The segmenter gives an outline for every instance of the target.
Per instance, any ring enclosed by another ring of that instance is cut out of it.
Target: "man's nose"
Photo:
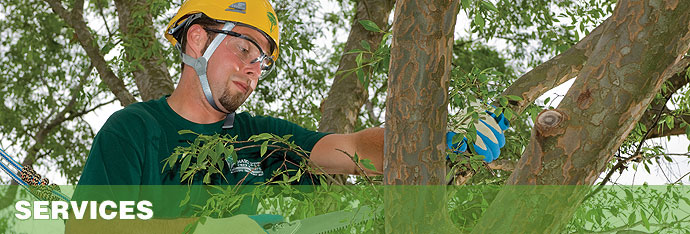
[[[243,68],[243,72],[247,75],[253,80],[256,79],[258,80],[258,78],[261,74],[261,67],[259,62],[254,62],[256,63],[245,63]]]

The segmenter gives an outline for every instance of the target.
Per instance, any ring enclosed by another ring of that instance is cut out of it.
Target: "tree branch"
[[[652,128],[653,122],[652,122],[656,117],[657,113],[653,110],[665,109],[666,103],[661,99],[655,99],[640,120],[640,123],[644,124],[649,131],[649,138],[655,138],[676,135],[685,134],[685,128],[678,125],[676,125],[671,129],[660,127]],[[687,70],[690,66],[690,57],[686,57],[681,60],[678,63],[671,71],[673,75],[668,81],[668,88],[660,92],[662,96],[666,97],[675,93],[684,86],[688,84],[687,73],[686,75]],[[674,123],[686,122],[690,122],[690,116],[684,116],[675,116]],[[660,114],[672,114],[671,111],[666,110]]]
[[[523,112],[529,104],[533,103],[539,96],[565,82],[577,76],[585,63],[608,24],[610,20],[607,19],[579,42],[567,50],[551,59],[537,66],[522,76],[503,92],[502,96],[513,95],[522,97],[522,101],[510,101],[508,107],[518,114]],[[500,103],[496,102],[494,106],[500,106]]]
[[[174,90],[174,85],[167,68],[165,58],[161,57],[164,53],[160,44],[155,35],[156,30],[153,26],[153,18],[150,13],[151,3],[147,0],[115,0],[114,3],[117,10],[119,22],[119,28],[122,34],[124,49],[127,59],[133,63],[141,66],[133,66],[130,70],[141,96],[142,101],[146,101],[159,98],[170,93]]]
[[[93,38],[94,38],[84,20],[82,15],[83,1],[77,1],[77,3],[81,2],[82,8],[76,7],[72,12],[68,12],[61,4],[60,0],[44,0],[50,5],[51,9],[71,27],[75,30],[75,35],[78,41],[98,71],[102,80],[112,92],[120,102],[122,106],[126,106],[137,101],[131,93],[127,90],[123,81],[116,76],[105,60]]]

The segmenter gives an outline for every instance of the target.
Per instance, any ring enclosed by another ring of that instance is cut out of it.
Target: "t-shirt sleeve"
[[[316,143],[322,138],[330,133],[319,132],[306,129],[298,125],[293,123],[286,120],[270,117],[263,117],[262,120],[268,123],[265,125],[269,127],[269,131],[279,136],[292,135],[290,139],[297,145],[301,147],[304,151],[311,151]]]

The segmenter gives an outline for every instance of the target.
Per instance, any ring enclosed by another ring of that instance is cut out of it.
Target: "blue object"
[[[506,131],[509,127],[510,126],[510,122],[509,120],[505,118],[504,114],[502,113],[498,116],[497,116],[493,113],[489,111],[485,111],[489,114],[494,118],[499,125],[502,131]]]
[[[509,122],[502,113],[497,116],[493,113],[487,110],[486,113],[493,117],[493,118],[501,129],[500,133],[498,129],[490,127],[487,128],[491,130],[491,133],[477,131],[477,137],[484,143],[485,149],[481,147],[475,142],[473,149],[478,154],[484,156],[484,161],[489,163],[497,159],[500,155],[500,150],[505,144],[505,136],[502,132],[509,128]],[[467,151],[467,139],[465,136],[461,142],[454,144],[452,142],[453,137],[458,134],[449,130],[446,135],[446,141],[448,149],[454,150],[453,153],[461,153]],[[492,141],[489,134],[492,134],[497,140],[497,142]],[[483,120],[480,119],[481,123],[487,126],[491,126]],[[446,159],[449,159],[448,155]]]
[[[260,214],[258,215],[253,215],[247,216],[250,218],[255,221],[258,225],[264,229],[264,230],[269,229],[274,225],[280,223],[284,221],[284,217],[280,215],[268,214]]]
[[[448,149],[454,150],[453,152],[458,154],[461,153],[465,152],[467,148],[467,138],[463,136],[463,140],[459,143],[453,144],[453,137],[458,134],[449,130],[446,135],[447,145]],[[446,158],[449,159],[449,157]]]

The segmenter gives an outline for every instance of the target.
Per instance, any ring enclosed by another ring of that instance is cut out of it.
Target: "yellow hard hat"
[[[279,37],[279,31],[278,20],[274,10],[267,0],[187,0],[182,5],[175,16],[171,20],[165,30],[165,36],[174,46],[179,42],[173,35],[178,30],[184,30],[183,26],[188,16],[198,13],[202,13],[214,20],[235,22],[254,27],[264,33],[272,44],[274,48],[271,55],[275,61],[278,57]]]

